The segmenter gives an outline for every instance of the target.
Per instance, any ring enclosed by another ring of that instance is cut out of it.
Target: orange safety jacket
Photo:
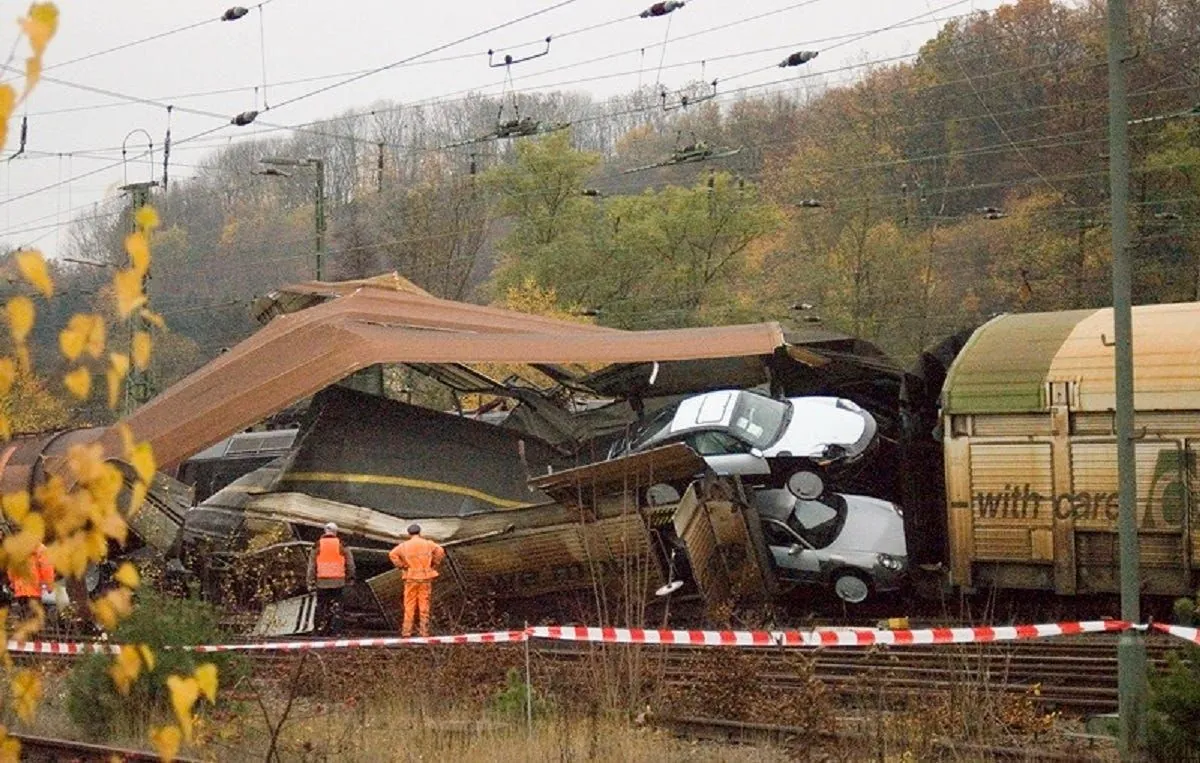
[[[339,539],[332,536],[325,536],[319,539],[316,560],[316,579],[344,579],[346,575],[346,559]]]
[[[445,550],[435,542],[419,536],[413,536],[393,548],[389,553],[389,558],[395,566],[404,570],[403,580],[417,582],[434,580],[439,574],[436,568],[445,557]]]
[[[53,587],[55,577],[54,570],[44,546],[39,546],[28,559],[24,570],[20,573],[9,572],[9,579],[14,597],[21,598],[40,597],[43,585]]]

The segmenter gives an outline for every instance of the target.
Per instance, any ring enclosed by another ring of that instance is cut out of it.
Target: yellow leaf
[[[11,390],[16,377],[16,366],[11,358],[5,357],[0,359],[0,397],[7,396]]]
[[[134,334],[132,345],[132,359],[135,367],[140,370],[146,370],[149,366],[152,346],[150,334],[144,331],[139,331]]]
[[[29,39],[30,45],[37,56],[43,54],[49,41],[56,33],[58,22],[58,10],[54,3],[33,3],[30,8],[28,17],[21,20],[21,26]]]
[[[102,317],[98,315],[91,315],[91,323],[86,335],[86,351],[93,359],[99,359],[102,355],[104,351],[106,339],[106,329],[104,321]]]
[[[139,312],[141,318],[149,324],[154,326],[160,330],[166,330],[166,325],[163,317],[159,314],[143,307]]]
[[[73,445],[68,448],[66,458],[67,466],[78,481],[84,484],[89,484],[103,476],[104,458],[103,446],[97,443],[80,445]]]
[[[131,270],[141,276],[148,271],[150,260],[150,252],[148,239],[144,232],[139,231],[127,235],[124,242],[125,248],[130,258]]]
[[[127,508],[127,514],[131,517],[135,516],[141,508],[146,498],[147,492],[147,488],[146,483],[138,481],[132,486],[130,502]]]
[[[127,536],[128,530],[127,524],[117,511],[113,511],[106,515],[97,528],[106,536],[113,539],[123,544]]]
[[[143,305],[146,300],[142,290],[143,286],[142,275],[131,270],[124,270],[117,273],[114,277],[114,286],[119,317],[123,319],[128,318],[131,313]]]
[[[42,62],[40,56],[31,56],[26,59],[25,82],[24,88],[26,93],[33,89],[40,80],[42,69]]]
[[[159,728],[152,728],[150,735],[151,742],[163,763],[171,763],[176,759],[181,745],[182,737],[180,729],[175,726],[166,726]]]
[[[156,470],[156,466],[151,447],[148,442],[143,442],[136,445],[128,456],[130,465],[134,468],[142,482],[148,484],[152,481]]]
[[[76,314],[70,318],[67,325],[59,334],[59,341],[61,353],[69,360],[75,361],[85,350],[92,358],[99,358],[103,352],[106,332],[103,320],[100,316],[92,314]]]
[[[122,376],[127,375],[129,368],[129,357],[122,353],[112,352],[109,357],[110,359],[110,367]],[[128,431],[126,428],[124,431]]]
[[[79,330],[78,324],[83,316],[75,315],[70,320],[65,328],[59,333],[59,344],[62,355],[69,361],[75,361],[82,352],[86,341],[86,335]]]
[[[15,106],[16,100],[16,93],[10,85],[0,85],[0,148],[3,148],[6,140],[7,132],[7,124]]]
[[[42,683],[39,676],[33,671],[29,669],[20,669],[13,677],[10,685],[13,702],[19,718],[27,723],[32,722],[36,714],[37,707],[41,700],[43,692]]]
[[[138,647],[142,660],[148,671],[153,671],[156,663],[156,657],[151,647],[145,644],[140,644]]]
[[[117,588],[111,590],[102,597],[91,602],[93,615],[98,623],[107,630],[111,630],[115,628],[120,619],[131,612],[132,605],[132,592],[125,588]]]
[[[49,298],[53,296],[54,287],[43,257],[39,251],[20,251],[16,256],[17,265],[23,277],[45,297]]]
[[[7,441],[7,440],[11,439],[12,432],[11,431],[11,425],[7,416],[3,414],[0,414],[0,439]]]
[[[155,209],[147,204],[138,209],[135,215],[135,222],[138,227],[147,231],[152,231],[160,226],[160,221]]]
[[[66,374],[63,378],[64,385],[71,394],[78,399],[85,399],[89,396],[91,385],[91,375],[89,370],[84,367],[79,367]]]
[[[128,372],[129,366],[129,359],[127,355],[115,352],[110,354],[110,365],[106,372],[106,378],[108,386],[108,404],[110,408],[116,408],[120,395],[122,384]],[[127,428],[120,424],[122,437],[127,438]],[[128,452],[129,448],[128,443],[123,452]]]
[[[114,575],[114,579],[121,584],[129,588],[134,588],[138,587],[140,578],[136,568],[131,562],[124,562]]]
[[[185,740],[191,741],[192,735],[193,720],[192,709],[198,699],[200,690],[198,682],[195,678],[173,675],[168,677],[167,682],[173,709]]]
[[[122,645],[112,664],[108,667],[108,672],[121,695],[128,695],[132,685],[137,679],[141,671],[141,661],[138,649],[131,645]]]
[[[24,342],[34,324],[35,314],[34,305],[30,299],[21,295],[12,298],[7,302],[6,309],[11,333],[15,342],[19,344]]]
[[[194,675],[202,695],[207,698],[210,703],[215,704],[218,685],[218,670],[216,665],[212,663],[205,663],[195,668]]]
[[[20,741],[16,738],[5,736],[0,739],[0,763],[19,763],[20,759]]]
[[[30,510],[30,498],[27,491],[22,491],[18,492],[6,494],[0,499],[4,512],[10,520],[18,524],[22,522]]]

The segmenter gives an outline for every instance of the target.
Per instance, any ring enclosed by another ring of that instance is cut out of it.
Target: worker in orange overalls
[[[353,585],[356,573],[353,556],[347,551],[339,538],[337,525],[331,522],[324,525],[324,534],[313,547],[309,557],[307,579],[309,590],[315,589],[317,597],[314,630],[319,635],[326,635],[340,631],[344,591],[347,585]]]
[[[402,637],[412,636],[414,619],[419,608],[420,614],[419,634],[424,637],[429,635],[430,604],[433,581],[439,574],[437,569],[445,558],[445,550],[434,541],[421,537],[421,526],[413,523],[408,529],[409,539],[395,546],[389,553],[389,558],[395,566],[403,571],[404,583],[404,612]]]
[[[44,544],[39,544],[24,564],[24,569],[16,571],[9,569],[8,574],[14,600],[14,612],[21,618],[29,618],[34,612],[32,602],[39,601],[43,591],[52,591],[55,579],[54,567],[50,561]]]

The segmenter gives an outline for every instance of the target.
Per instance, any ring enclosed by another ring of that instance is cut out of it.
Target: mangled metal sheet
[[[530,484],[559,501],[573,506],[595,506],[601,498],[614,496],[632,496],[636,504],[640,488],[645,488],[655,484],[679,481],[685,482],[708,471],[707,463],[689,447],[681,442],[635,454],[549,474],[531,479]]]
[[[615,579],[628,579],[649,592],[662,582],[662,571],[651,555],[650,535],[640,514],[632,513],[588,523],[563,524],[508,533],[492,538],[445,548],[447,557],[433,595],[453,601],[467,598],[489,600],[519,599],[588,589]],[[390,570],[367,581],[383,613],[392,620],[400,610],[403,591],[402,573],[398,570]]]
[[[320,392],[310,406],[297,448],[292,452],[271,490],[304,494],[316,498],[361,507],[395,517],[412,518],[460,516],[551,503],[550,497],[528,484],[529,477],[547,472],[556,461],[555,452],[538,440],[501,427],[334,386]]]
[[[314,631],[316,607],[316,594],[311,593],[270,603],[265,606],[250,635],[256,637],[264,638],[309,633]]]
[[[367,285],[345,296],[273,320],[260,331],[165,391],[125,420],[138,438],[150,442],[161,465],[172,466],[190,455],[359,370],[378,363],[500,362],[505,363],[634,362],[769,354],[784,343],[782,328],[776,323],[661,331],[625,332],[450,301]],[[106,432],[106,442],[119,443],[115,430]]]
[[[761,521],[753,507],[733,500],[732,492],[721,496],[724,483],[694,482],[688,489],[675,510],[672,521],[677,536],[685,549],[695,582],[702,597],[711,608],[752,598],[762,599],[769,590],[773,577],[767,561],[755,546],[759,541],[752,531]]]

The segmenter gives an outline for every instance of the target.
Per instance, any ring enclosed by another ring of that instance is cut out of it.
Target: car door
[[[763,519],[764,534],[776,566],[782,578],[798,582],[815,583],[821,580],[819,554],[808,543],[784,523],[776,519]]]

